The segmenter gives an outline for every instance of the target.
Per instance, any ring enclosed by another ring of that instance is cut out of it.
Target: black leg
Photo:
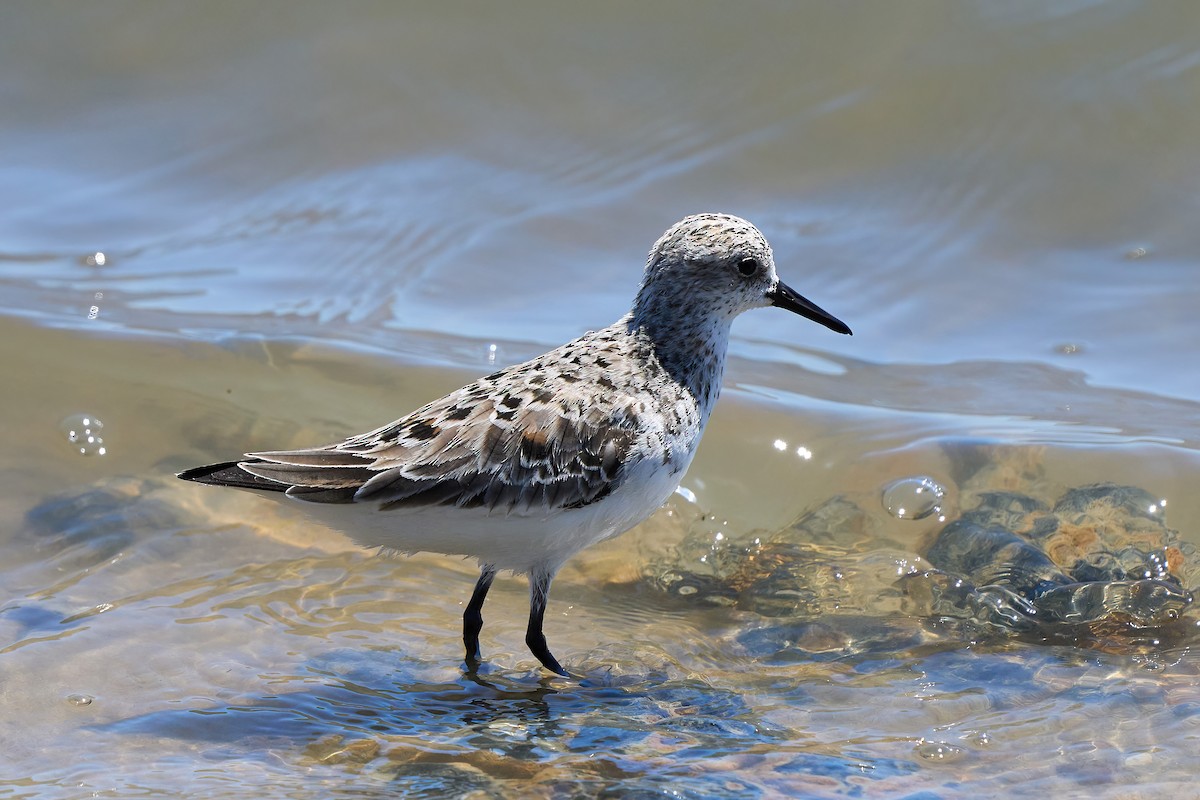
[[[571,677],[549,650],[543,631],[543,619],[553,573],[534,571],[529,574],[531,597],[530,614],[526,637],[526,643],[530,650],[547,669],[563,677]]]
[[[481,566],[481,574],[474,588],[472,596],[463,614],[463,639],[466,650],[466,662],[469,669],[474,670],[479,666],[480,658],[479,634],[482,628],[483,622],[481,610],[496,574],[496,570],[490,563]]]

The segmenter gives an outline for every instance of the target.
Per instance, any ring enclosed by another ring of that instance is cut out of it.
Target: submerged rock
[[[910,622],[923,619],[927,634],[971,640],[1010,636],[1109,649],[1158,644],[1196,634],[1196,625],[1180,622],[1195,599],[1182,580],[1185,548],[1177,532],[1164,525],[1162,503],[1140,488],[1096,483],[1071,489],[1052,503],[1010,490],[969,492],[975,505],[941,527],[915,556],[886,549],[873,534],[873,518],[844,497],[833,498],[802,517],[780,535],[733,539],[699,524],[670,558],[651,565],[651,577],[657,588],[686,602],[729,606],[775,620],[738,638],[761,657],[781,660],[784,649],[809,658],[880,652],[880,642],[913,644],[918,641]],[[856,613],[870,617],[871,636],[845,633],[847,619]],[[839,620],[835,646],[821,644],[830,620]],[[857,551],[837,542],[858,539]],[[902,635],[887,634],[894,626]]]
[[[934,569],[906,578],[906,590],[928,614],[970,618],[984,624],[1023,633],[1039,633],[1051,637],[1078,636],[1092,626],[1110,636],[1124,628],[1132,634],[1175,623],[1194,601],[1177,574],[1184,560],[1177,533],[1164,525],[1160,503],[1142,489],[1112,484],[1096,484],[1068,490],[1054,505],[1052,511],[1038,500],[1009,492],[980,493],[978,506],[944,527],[923,554]]]
[[[1073,583],[1073,579],[1065,575],[1048,555],[1030,541],[1004,528],[980,525],[963,519],[947,524],[924,554],[929,562],[944,572],[956,574],[977,585],[1004,585],[1031,601],[1051,589]]]

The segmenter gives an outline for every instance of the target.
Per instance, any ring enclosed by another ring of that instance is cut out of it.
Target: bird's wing
[[[237,465],[249,475],[287,485],[287,494],[315,502],[373,502],[388,510],[442,505],[486,509],[493,512],[520,515],[585,506],[606,496],[623,482],[636,442],[629,414],[624,407],[555,402],[549,393],[533,391],[506,393],[475,383],[438,400],[389,425],[334,445],[311,449],[250,453]]]

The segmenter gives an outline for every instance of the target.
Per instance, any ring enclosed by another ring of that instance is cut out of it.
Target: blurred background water
[[[927,474],[947,488],[944,517],[960,510],[963,447],[988,454],[995,488],[1055,496],[1097,480],[1138,486],[1167,502],[1166,521],[1189,551],[1200,539],[1200,393],[1197,253],[1200,167],[1200,5],[1138,2],[520,5],[263,2],[11,2],[0,8],[0,351],[5,375],[0,522],[0,797],[175,796],[410,796],[945,797],[1029,791],[1128,797],[1193,791],[1200,712],[1192,638],[1130,649],[973,640],[939,632],[890,606],[893,586],[940,522],[891,517],[880,498],[893,480]],[[470,379],[611,322],[629,306],[649,244],[680,216],[710,209],[739,214],[764,230],[784,279],[855,329],[842,338],[783,313],[752,312],[736,322],[724,397],[680,496],[635,532],[577,558],[556,584],[546,633],[582,684],[545,679],[523,647],[523,582],[497,583],[483,643],[493,671],[482,684],[462,676],[457,629],[475,568],[452,558],[380,559],[259,499],[178,484],[171,472],[249,449],[320,444],[382,423]],[[797,537],[792,521],[837,496],[857,502],[871,525],[832,534],[821,557],[858,577],[822,628],[830,646],[754,610],[659,593],[652,566],[684,555],[680,541]]]

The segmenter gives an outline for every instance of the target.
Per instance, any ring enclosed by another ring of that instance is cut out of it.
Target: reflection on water
[[[1018,6],[612,4],[505,7],[120,2],[82,6],[48,0],[7,7],[0,30],[0,191],[14,201],[0,218],[0,359],[6,379],[0,537],[1,792],[21,797],[199,793],[226,796],[778,797],[1125,796],[1130,785],[1175,795],[1195,787],[1194,729],[1200,717],[1193,604],[1200,507],[1197,239],[1197,6],[1055,2]],[[169,478],[174,470],[251,446],[307,446],[376,426],[475,377],[611,322],[629,306],[648,244],[671,221],[701,210],[726,210],[754,220],[772,241],[782,278],[852,323],[856,336],[817,340],[785,315],[749,315],[736,323],[725,396],[679,495],[637,531],[578,556],[561,574],[545,626],[578,682],[546,677],[524,648],[525,584],[504,578],[492,589],[485,646],[494,666],[473,682],[460,671],[460,617],[476,568],[449,558],[381,559],[251,496],[200,491]],[[1137,487],[1120,516],[1080,501],[1098,487]],[[932,547],[956,519],[974,534]],[[1018,608],[1037,621],[1014,632]],[[1048,631],[1038,612],[1064,617]]]

